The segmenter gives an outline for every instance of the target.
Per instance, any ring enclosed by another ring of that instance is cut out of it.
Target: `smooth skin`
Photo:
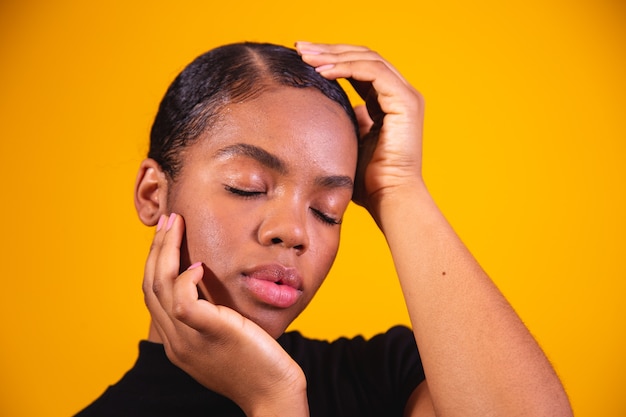
[[[258,324],[275,338],[279,337],[300,312],[306,307],[330,270],[339,246],[340,222],[352,196],[358,145],[354,128],[344,110],[317,90],[278,86],[252,100],[229,105],[220,113],[219,122],[182,151],[182,169],[173,181],[168,181],[154,160],[145,160],[140,169],[139,199],[150,202],[157,198],[161,203],[157,208],[148,203],[145,222],[157,222],[152,213],[164,214],[177,213],[184,218],[186,228],[182,259],[182,269],[196,262],[202,262],[206,273],[201,283],[204,297],[212,303],[229,307]],[[288,284],[278,288],[248,278],[254,275],[273,279],[284,268],[282,280],[299,288],[291,292]]]
[[[414,392],[405,408],[406,416],[571,416],[572,412],[565,392],[549,361],[514,311],[454,232],[430,196],[421,174],[423,103],[421,95],[388,63],[376,53],[366,48],[348,45],[329,45],[298,42],[296,48],[304,60],[328,79],[347,78],[366,102],[367,108],[356,109],[362,133],[354,195],[354,200],[368,210],[386,237],[401,285],[427,378]],[[161,220],[147,264],[144,285],[146,300],[156,331],[164,343],[170,359],[204,385],[228,396],[240,405],[249,416],[308,415],[306,403],[306,382],[303,373],[263,329],[232,310],[198,298],[196,286],[202,280],[203,268],[195,267],[177,276],[184,225],[181,216],[173,215],[165,222],[163,207],[158,207]],[[255,365],[232,376],[233,362]],[[238,390],[237,383],[245,380],[259,390]],[[216,356],[205,354],[220,349],[231,353]],[[202,375],[197,369],[211,369],[210,375]]]
[[[230,105],[221,112],[219,122],[182,152],[182,170],[172,181],[151,158],[143,162],[138,175],[135,200],[140,218],[147,224],[160,224],[145,268],[144,293],[152,318],[149,340],[163,343],[171,360],[206,386],[234,400],[250,415],[287,415],[280,410],[289,409],[291,415],[306,415],[306,383],[302,371],[275,341],[309,302],[327,275],[338,250],[341,219],[351,199],[356,168],[358,142],[354,128],[344,110],[317,90],[276,87],[251,100]],[[265,279],[279,279],[283,285],[277,285]],[[207,376],[198,371],[205,369],[212,370]],[[177,278],[180,271],[195,266]],[[294,400],[303,410],[297,413]]]

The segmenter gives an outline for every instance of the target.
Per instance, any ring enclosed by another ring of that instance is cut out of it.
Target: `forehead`
[[[224,107],[215,123],[185,153],[192,157],[198,153],[206,156],[218,154],[220,149],[238,143],[249,143],[267,150],[294,165],[305,166],[317,166],[327,170],[340,171],[344,174],[354,169],[356,163],[357,141],[352,122],[342,107],[315,89],[308,88],[281,87],[264,92],[256,98],[239,103],[232,103]],[[183,156],[183,166],[189,161]]]

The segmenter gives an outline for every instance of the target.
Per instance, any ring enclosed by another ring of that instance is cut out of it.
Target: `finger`
[[[368,112],[366,107],[364,105],[354,106],[354,109],[358,124],[359,127],[360,137],[364,137],[370,130],[374,123]]]
[[[225,337],[234,335],[236,331],[250,325],[242,315],[227,307],[216,305],[204,299],[199,298],[198,286],[201,282],[204,274],[204,269],[200,262],[191,266],[177,278],[173,288],[173,299],[172,313],[175,321],[185,325],[206,337],[214,337],[223,341]]]
[[[376,52],[363,47],[348,45],[329,45],[311,44],[312,46],[306,49],[299,49],[298,52],[302,57],[305,62],[317,68],[322,66],[326,66],[342,62],[357,61],[377,61],[381,62],[400,78],[404,83],[409,84],[395,67]]]
[[[373,51],[352,50],[339,53],[316,52],[311,54],[306,53],[301,56],[303,60],[314,67],[320,74],[329,79],[345,78],[349,80],[355,90],[368,105],[372,119],[380,118],[376,108],[378,104],[383,105],[377,99],[380,94],[392,96],[394,92],[401,93],[415,90],[394,67]]]
[[[163,245],[163,239],[165,236],[165,232],[164,227],[167,223],[168,216],[161,215],[157,224],[156,231],[152,240],[146,261],[144,271],[142,287],[145,301],[148,306],[151,301],[154,297],[154,292],[153,288],[154,284],[154,273],[155,275],[157,261]]]
[[[161,228],[156,233],[144,278],[144,297],[152,318],[160,331],[160,335],[163,340],[169,340],[170,336],[176,334],[176,324],[171,317],[171,289],[173,281],[178,274],[179,250],[183,226],[182,218],[172,213],[162,224]]]
[[[408,110],[414,110],[418,108],[420,95],[414,88],[407,84],[405,80],[401,78],[384,63],[380,61],[348,61],[337,63],[327,67],[317,69],[323,76],[330,79],[345,78],[363,83],[370,83],[376,93],[378,101],[382,110],[386,114],[400,114],[404,113]],[[367,100],[370,91],[367,91],[367,95],[363,98]]]
[[[303,41],[297,41],[295,44],[296,49],[299,53],[303,51],[314,52],[321,52],[340,53],[348,51],[368,51],[369,49],[368,47],[348,44],[334,44],[318,43]]]
[[[160,251],[156,260],[156,265],[153,277],[153,281],[152,290],[161,304],[167,312],[171,312],[171,307],[172,289],[174,281],[179,274],[180,269],[180,249],[184,228],[184,223],[181,216],[171,213],[164,228],[164,235]]]
[[[322,52],[303,51],[302,58],[305,62],[312,66],[317,67],[345,62],[356,61],[376,61],[384,64],[397,75],[400,76],[400,73],[389,63],[381,57],[378,53],[369,50],[361,51],[350,50],[338,53]]]
[[[172,314],[175,319],[200,332],[207,332],[210,328],[212,322],[211,315],[215,313],[215,305],[206,300],[199,298],[198,285],[201,281],[204,274],[204,270],[201,263],[195,263],[177,277],[172,289]]]
[[[147,303],[153,294],[153,281],[156,268],[156,263],[160,252],[165,231],[162,230],[167,221],[167,216],[161,214],[157,225],[155,234],[152,241],[147,259],[145,264],[144,273],[144,279],[142,285],[143,293]]]
[[[168,216],[162,215],[159,220],[147,260],[144,272],[144,278],[142,286],[145,303],[151,315],[152,321],[164,344],[169,345],[169,339],[168,335],[173,331],[173,325],[169,316],[154,293],[154,279],[157,262],[161,253],[166,231],[165,229],[168,221]]]

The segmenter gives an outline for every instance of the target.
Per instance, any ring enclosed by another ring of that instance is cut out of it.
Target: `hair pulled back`
[[[256,97],[274,86],[287,86],[299,88],[315,88],[342,107],[352,122],[358,136],[358,125],[351,105],[347,96],[338,83],[324,78],[316,72],[314,68],[303,62],[295,50],[274,44],[245,42],[222,46],[204,53],[191,62],[175,79],[169,87],[161,102],[151,130],[149,152],[147,156],[157,161],[165,173],[173,179],[180,170],[179,152],[207,130],[219,115],[224,106]]]

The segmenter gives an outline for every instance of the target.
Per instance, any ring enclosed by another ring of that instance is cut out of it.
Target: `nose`
[[[298,254],[304,253],[308,249],[309,243],[309,239],[306,227],[306,208],[298,207],[298,204],[288,204],[276,202],[267,212],[259,228],[258,235],[259,242],[264,246],[278,245],[287,248],[292,248],[296,250]]]

